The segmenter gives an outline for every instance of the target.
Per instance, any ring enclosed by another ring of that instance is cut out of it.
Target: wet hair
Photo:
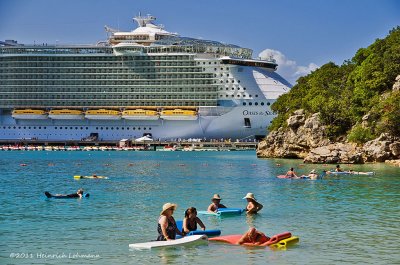
[[[185,219],[186,217],[188,218],[191,213],[196,213],[197,215],[197,211],[195,207],[191,207],[185,210]]]
[[[336,168],[340,168],[340,165],[337,165]]]
[[[80,189],[76,192],[79,194],[83,194],[83,189]]]
[[[293,171],[294,170],[293,166],[291,169],[290,167],[290,171]]]

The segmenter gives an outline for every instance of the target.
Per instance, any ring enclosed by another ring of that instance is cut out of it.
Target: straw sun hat
[[[163,215],[164,212],[169,209],[172,208],[175,210],[177,208],[177,204],[169,203],[165,203],[162,208],[162,212],[161,210],[160,215]]]
[[[316,174],[316,170],[314,169],[312,170],[311,170],[310,174]]]
[[[256,201],[256,200],[253,193],[247,193],[245,197],[242,198],[245,199],[251,199],[255,201]]]
[[[221,198],[219,194],[214,194],[211,200],[221,200]]]

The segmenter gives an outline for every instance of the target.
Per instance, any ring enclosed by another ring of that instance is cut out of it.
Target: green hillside
[[[297,109],[303,109],[309,114],[320,112],[323,124],[327,126],[328,137],[334,140],[338,137],[346,135],[350,141],[361,143],[372,139],[384,132],[400,137],[400,91],[391,91],[396,78],[400,73],[400,25],[389,32],[388,36],[383,39],[378,39],[369,47],[359,49],[353,58],[345,62],[340,66],[330,62],[304,77],[299,78],[298,82],[289,93],[282,95],[271,107],[278,115],[273,121],[269,129],[275,130],[282,126],[286,127],[286,119]],[[368,126],[361,126],[362,117],[369,113]]]

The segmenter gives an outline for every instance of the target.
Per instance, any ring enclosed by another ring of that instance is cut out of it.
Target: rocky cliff
[[[327,140],[325,127],[321,124],[318,112],[307,118],[303,110],[297,110],[287,119],[287,128],[281,128],[270,133],[265,140],[259,143],[257,151],[257,156],[267,158],[275,157],[278,158],[303,158],[305,163],[354,163],[377,162],[393,161],[400,160],[400,139],[386,134],[383,134],[374,140],[366,142],[364,145],[360,146],[346,141],[345,137],[334,143]]]

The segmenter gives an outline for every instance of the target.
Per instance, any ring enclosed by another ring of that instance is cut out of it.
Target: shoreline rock
[[[339,163],[360,164],[372,162],[381,162],[392,163],[386,161],[400,161],[400,139],[386,134],[382,134],[377,138],[371,141],[366,142],[363,146],[358,146],[354,144],[343,141],[333,143],[328,140],[326,136],[325,128],[320,121],[318,112],[307,118],[303,110],[300,109],[294,112],[287,120],[287,128],[279,128],[278,130],[270,132],[264,140],[260,142],[257,148],[257,157],[268,158],[300,158],[304,159],[304,163],[321,163],[334,164]],[[397,166],[399,162],[393,162]]]

